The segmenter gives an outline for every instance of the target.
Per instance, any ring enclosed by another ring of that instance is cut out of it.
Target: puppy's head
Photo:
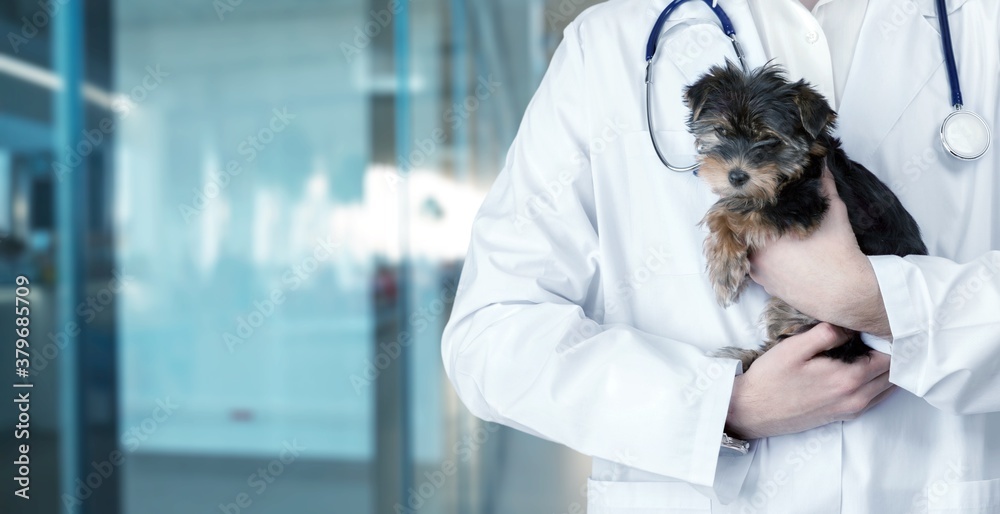
[[[792,83],[786,80],[778,66],[768,66],[746,73],[730,61],[725,67],[716,66],[685,90],[685,102],[691,111],[687,125],[696,138],[700,165],[699,174],[710,186],[715,193],[723,197],[738,197],[761,202],[769,202],[775,199],[783,184],[800,176],[812,156],[824,154],[825,149],[817,143],[818,138],[832,128],[836,115],[818,92],[803,81]]]

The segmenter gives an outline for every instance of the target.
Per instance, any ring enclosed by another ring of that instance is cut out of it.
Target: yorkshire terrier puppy
[[[709,276],[720,304],[727,307],[737,299],[749,281],[750,254],[786,233],[806,237],[818,228],[830,204],[822,191],[821,178],[824,166],[832,172],[839,194],[848,209],[848,217],[861,249],[867,255],[910,255],[927,253],[917,224],[886,185],[863,166],[847,158],[838,139],[830,135],[837,115],[822,96],[804,81],[789,82],[777,66],[768,66],[746,73],[731,62],[724,67],[716,66],[685,90],[685,103],[691,111],[687,125],[696,139],[700,176],[720,198],[701,221],[711,232],[705,243]],[[754,360],[780,341],[807,330],[820,322],[773,297],[762,315],[768,338],[759,349],[723,348],[717,355],[741,360],[746,370]],[[850,363],[870,351],[856,333],[848,343],[824,354]]]

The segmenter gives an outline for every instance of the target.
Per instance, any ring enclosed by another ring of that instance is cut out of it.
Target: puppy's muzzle
[[[728,175],[728,179],[732,186],[739,188],[743,186],[750,178],[748,174],[741,169],[736,168],[730,171]]]

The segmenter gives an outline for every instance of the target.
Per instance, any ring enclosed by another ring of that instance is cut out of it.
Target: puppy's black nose
[[[740,169],[734,169],[729,172],[728,178],[731,184],[735,187],[740,187],[746,183],[750,178],[748,174],[744,171]]]

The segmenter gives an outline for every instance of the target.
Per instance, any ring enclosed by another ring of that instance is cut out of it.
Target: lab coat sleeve
[[[878,280],[893,336],[890,381],[943,410],[963,414],[970,414],[1000,411],[1000,326],[1000,252],[994,251],[964,265],[943,258],[926,256],[880,256],[870,257]]]
[[[576,25],[571,25],[524,117],[504,167],[475,219],[470,247],[442,345],[445,370],[463,402],[473,414],[563,444],[582,453],[709,488],[714,484],[717,470],[726,483],[721,497],[734,496],[741,486],[751,456],[718,471],[720,442],[739,361],[709,358],[695,346],[644,332],[623,324],[600,324],[603,298],[597,221],[589,155],[590,127],[588,85],[583,79],[584,55]]]

